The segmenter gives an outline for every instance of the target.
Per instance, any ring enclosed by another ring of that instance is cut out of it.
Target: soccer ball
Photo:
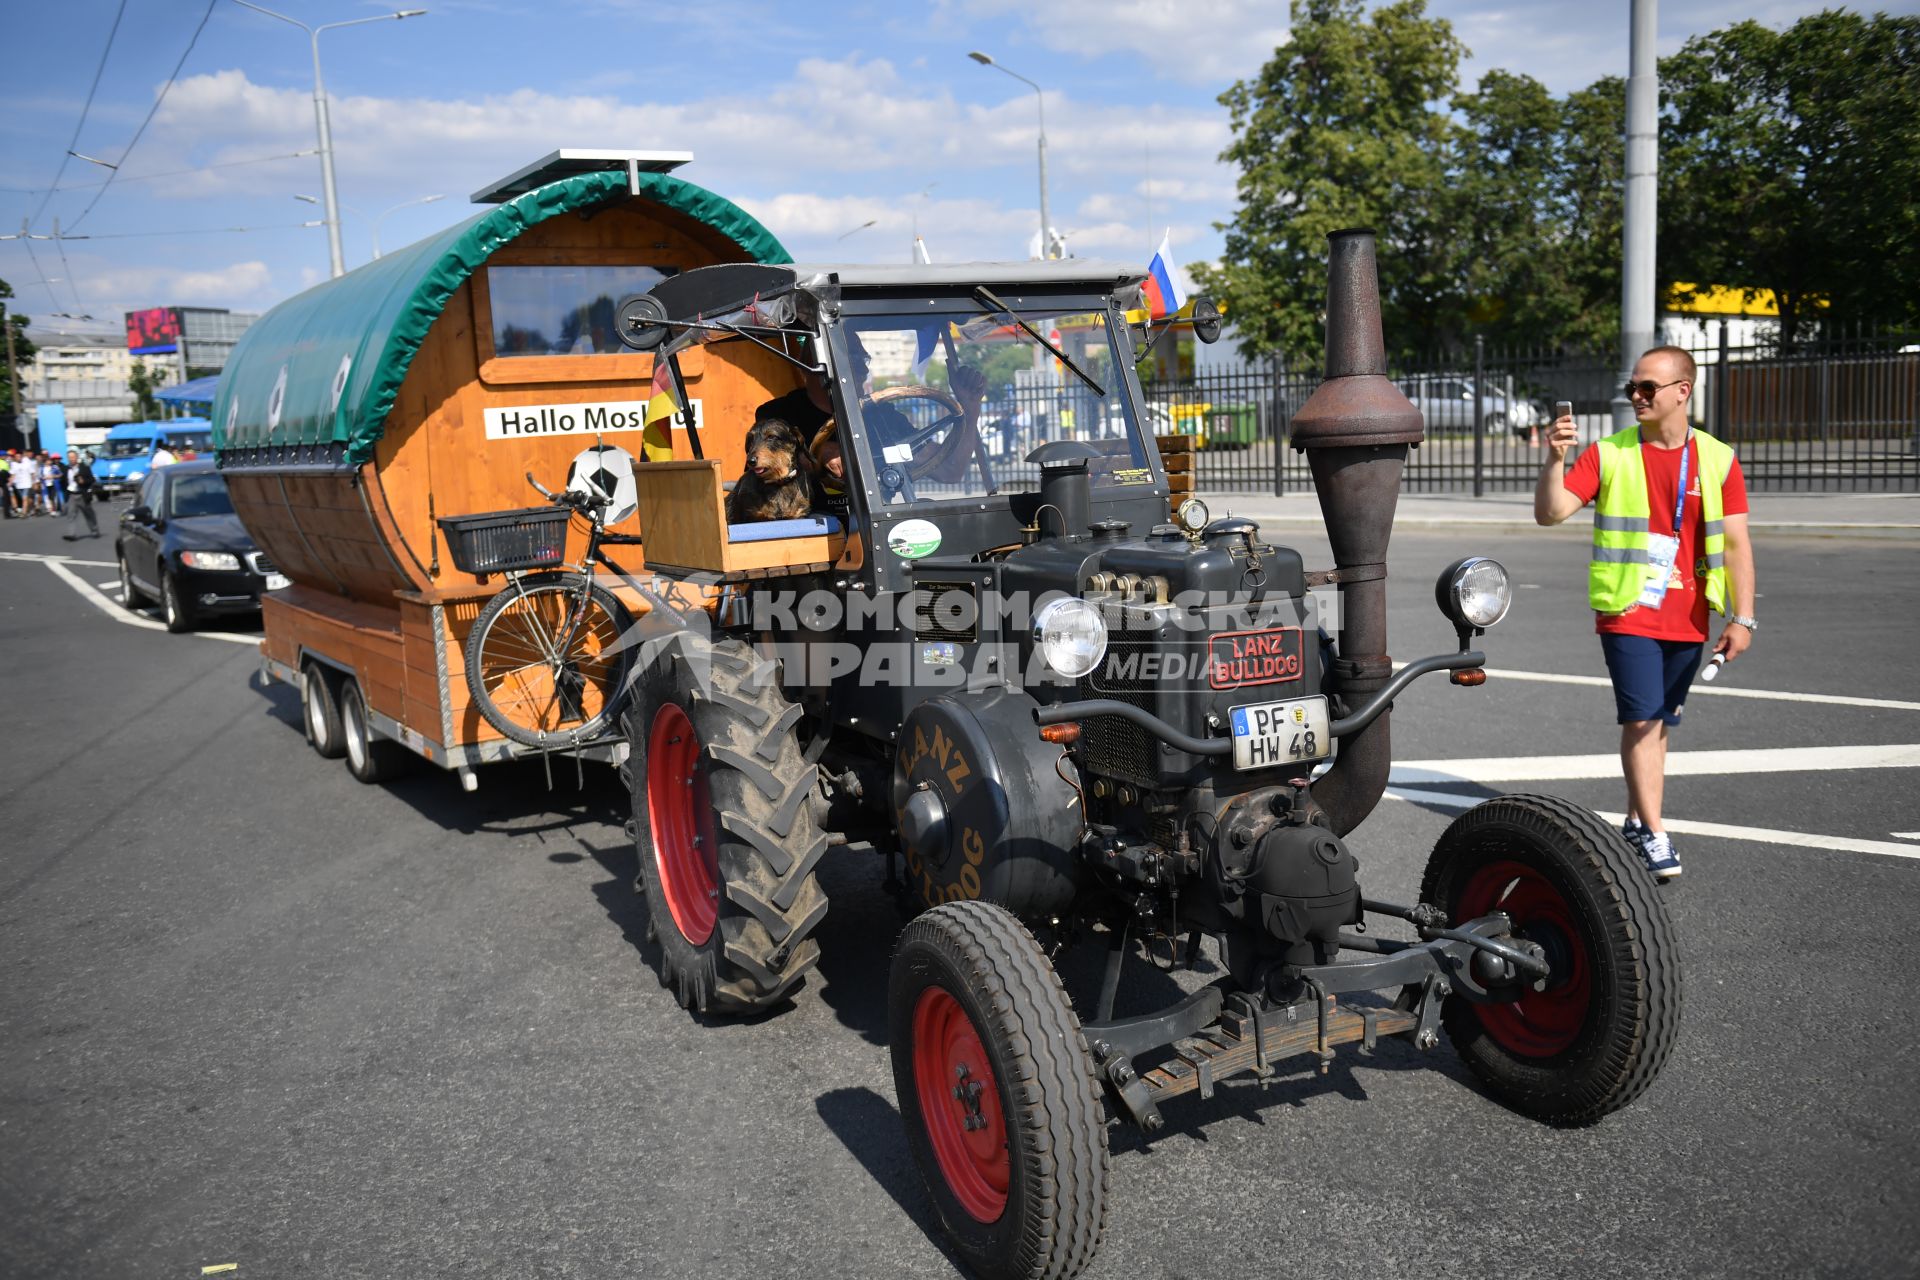
[[[583,450],[570,463],[567,481],[568,490],[593,496],[603,494],[611,498],[611,505],[605,512],[604,523],[610,526],[631,518],[637,510],[637,486],[632,455],[617,446],[600,445]]]

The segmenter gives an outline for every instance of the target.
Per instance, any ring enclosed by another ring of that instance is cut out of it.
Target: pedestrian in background
[[[1686,694],[1704,655],[1709,608],[1728,616],[1713,654],[1729,662],[1747,649],[1758,627],[1753,615],[1755,579],[1744,478],[1731,446],[1691,426],[1687,407],[1698,371],[1691,355],[1676,346],[1659,346],[1641,355],[1626,386],[1638,423],[1585,449],[1570,473],[1564,470],[1565,453],[1577,441],[1578,429],[1571,415],[1553,422],[1535,496],[1535,519],[1543,527],[1561,523],[1597,497],[1588,579],[1590,599],[1615,695],[1628,804],[1624,834],[1662,881],[1680,876],[1682,865],[1663,823],[1664,776],[1670,729],[1681,721]]]
[[[75,532],[82,518],[90,531],[84,537],[100,538],[98,523],[93,507],[97,483],[88,460],[76,450],[69,450],[67,478],[68,498],[68,512],[67,531],[62,535],[64,540],[73,541],[82,536]]]
[[[174,465],[179,459],[168,447],[164,441],[156,441],[149,465],[150,470],[157,470],[164,466]]]
[[[17,452],[11,449],[0,454],[0,512],[4,512],[4,518],[10,519],[14,518],[13,496],[11,484],[11,472]]]
[[[31,452],[27,450],[16,455],[10,478],[10,498],[18,514],[27,516],[35,513],[34,505],[38,486],[38,466]]]
[[[49,515],[60,514],[64,509],[66,483],[66,468],[59,455],[51,451],[43,451],[41,462],[41,481],[43,506]]]

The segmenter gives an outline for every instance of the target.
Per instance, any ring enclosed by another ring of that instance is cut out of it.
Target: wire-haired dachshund
[[[811,513],[821,494],[801,430],[783,419],[770,417],[757,420],[746,436],[744,472],[726,501],[728,523],[743,523],[800,518]]]

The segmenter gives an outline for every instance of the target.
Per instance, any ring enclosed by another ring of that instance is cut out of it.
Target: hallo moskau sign
[[[510,440],[549,436],[591,436],[622,432],[637,432],[644,429],[647,400],[611,402],[488,407],[484,410],[485,436],[487,440]],[[692,400],[696,430],[703,425],[701,400]],[[676,415],[675,425],[682,425]]]

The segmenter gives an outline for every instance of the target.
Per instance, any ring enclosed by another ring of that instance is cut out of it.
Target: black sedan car
[[[196,460],[159,468],[143,481],[134,505],[120,517],[116,549],[123,604],[131,610],[158,600],[169,631],[189,631],[202,617],[258,610],[262,593],[289,585],[256,546],[233,509],[226,482],[211,460]]]

